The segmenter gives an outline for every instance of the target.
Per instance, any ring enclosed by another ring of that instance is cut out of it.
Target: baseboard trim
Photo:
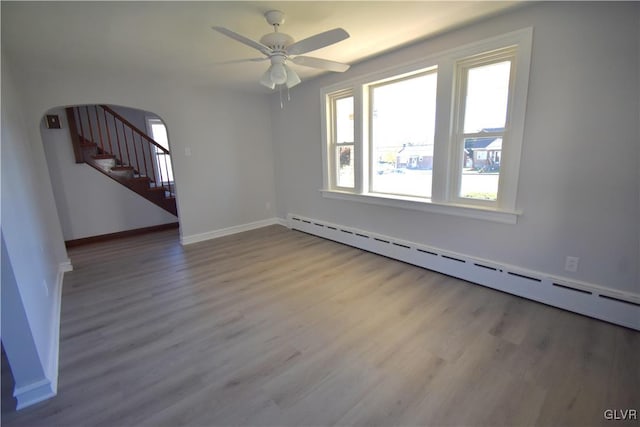
[[[15,389],[13,394],[17,401],[16,409],[20,410],[55,396],[56,392],[53,387],[53,385],[49,379],[45,378],[30,384]]]
[[[288,213],[287,220],[287,227],[365,250],[465,280],[477,284],[574,312],[640,331],[640,295],[554,275],[457,253],[392,237]]]
[[[275,218],[271,218],[234,226],[226,228],[203,233],[186,236],[181,236],[181,243],[183,246],[204,241],[238,233],[272,225],[280,225],[287,226],[287,221],[281,218],[273,217]]]
[[[67,248],[75,247],[88,244],[107,241],[115,239],[149,233],[171,229],[179,228],[179,222],[174,222],[172,223],[162,224],[154,226],[146,227],[99,235],[65,241],[65,244]]]
[[[54,299],[55,303],[52,314],[50,335],[52,338],[49,351],[49,362],[45,374],[51,385],[53,395],[57,394],[58,375],[59,365],[60,322],[61,320],[61,305],[64,273],[73,271],[73,267],[69,258],[59,264],[57,278],[54,291]]]

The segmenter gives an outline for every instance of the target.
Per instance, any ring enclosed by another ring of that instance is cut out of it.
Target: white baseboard
[[[15,389],[13,394],[17,401],[16,409],[20,410],[32,405],[48,399],[55,396],[56,392],[51,382],[46,378],[25,386]]]
[[[181,244],[186,245],[221,237],[238,233],[264,227],[277,224],[280,225],[287,226],[285,219],[275,217],[267,219],[221,229],[208,232],[181,237]]]
[[[297,215],[289,214],[287,218],[287,227],[372,252],[498,290],[630,328],[640,330],[640,295],[545,273],[474,257],[370,232]]]
[[[19,410],[53,397],[57,394],[59,359],[60,327],[61,306],[62,292],[64,273],[72,271],[73,267],[70,260],[68,259],[59,264],[56,282],[52,294],[53,294],[54,304],[50,321],[50,335],[51,339],[48,354],[48,360],[46,366],[43,366],[44,375],[45,377],[30,384],[20,387],[16,387],[13,394],[17,401],[16,409]]]
[[[66,272],[68,272],[73,271],[73,267],[70,259],[67,259],[59,264],[58,273],[59,271],[59,280],[61,280],[60,275]]]
[[[53,293],[54,297],[54,307],[52,315],[50,335],[52,339],[49,351],[49,361],[45,374],[51,384],[51,388],[54,396],[57,392],[59,361],[60,328],[61,310],[61,304],[63,284],[64,277],[64,273],[73,271],[73,267],[70,259],[59,263],[57,279]]]

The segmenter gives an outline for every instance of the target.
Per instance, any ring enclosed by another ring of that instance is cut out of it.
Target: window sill
[[[484,220],[508,224],[516,224],[518,217],[523,213],[519,211],[514,211],[500,210],[480,207],[438,203],[410,197],[388,195],[366,194],[356,194],[342,191],[321,189],[323,197],[333,199],[351,201],[376,205],[387,206],[420,211]]]

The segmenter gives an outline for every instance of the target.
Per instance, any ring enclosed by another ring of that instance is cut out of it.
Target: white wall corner
[[[238,233],[272,225],[277,225],[288,226],[286,220],[282,218],[275,217],[266,219],[221,229],[208,232],[195,234],[181,237],[181,243],[183,246],[204,241]]]

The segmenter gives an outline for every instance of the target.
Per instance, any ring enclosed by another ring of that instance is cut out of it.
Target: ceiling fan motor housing
[[[273,32],[263,36],[260,40],[260,43],[267,46],[273,50],[285,50],[289,45],[293,44],[294,40],[292,37],[287,34],[279,32]]]

